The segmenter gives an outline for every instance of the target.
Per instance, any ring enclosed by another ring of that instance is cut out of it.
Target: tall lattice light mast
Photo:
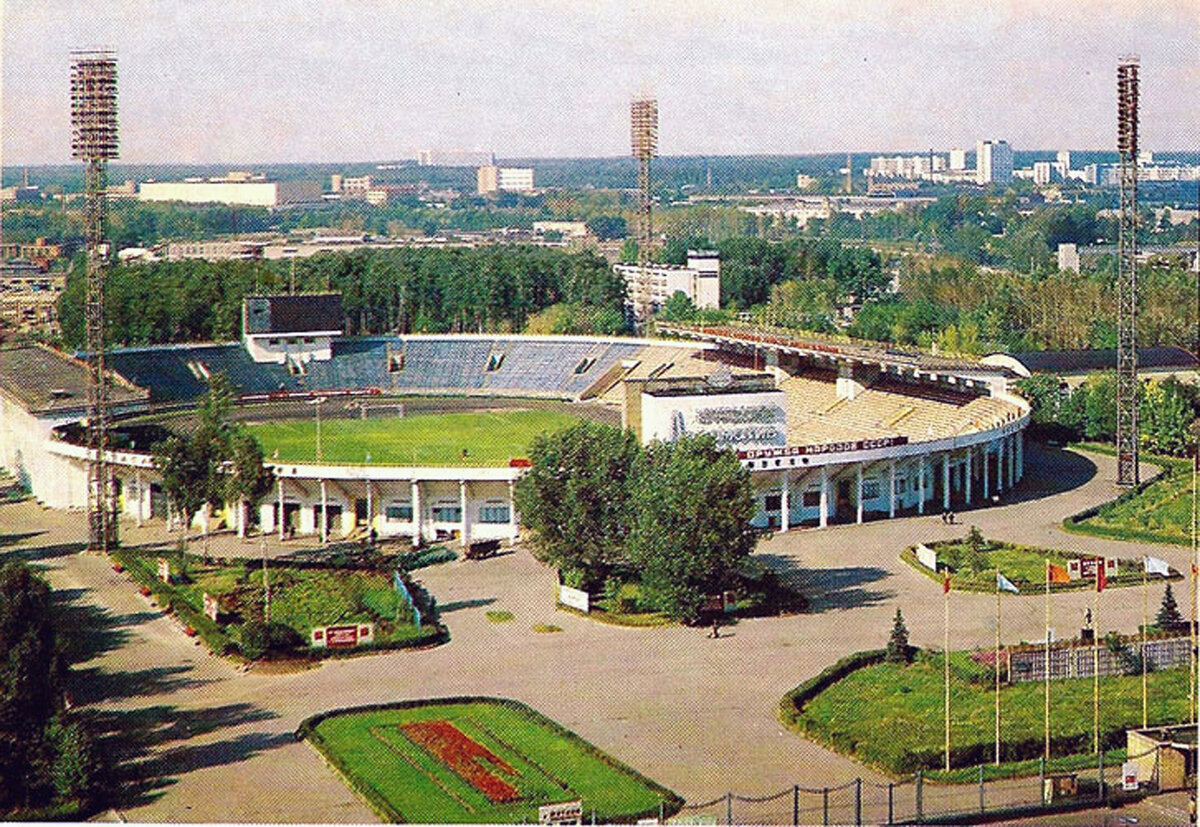
[[[631,140],[632,156],[637,160],[638,168],[639,213],[638,218],[638,254],[639,272],[634,299],[635,308],[648,308],[651,297],[650,282],[646,268],[653,240],[652,221],[651,174],[651,160],[657,153],[658,125],[658,100],[647,97],[638,97],[631,102]]]
[[[118,156],[117,97],[117,71],[115,55],[106,50],[72,52],[71,88],[72,155],[85,163],[85,234],[87,258],[84,314],[89,371],[87,436],[90,453],[88,469],[88,548],[105,552],[118,542],[115,487],[105,455],[108,445],[108,377],[105,367],[105,348],[104,274],[109,251],[105,238],[106,216],[107,161]]]
[[[1118,66],[1118,147],[1120,158],[1120,215],[1118,249],[1117,299],[1117,425],[1116,446],[1118,461],[1118,484],[1126,486],[1138,485],[1139,479],[1138,454],[1139,431],[1138,414],[1137,343],[1137,189],[1139,62],[1136,57],[1122,58]]]

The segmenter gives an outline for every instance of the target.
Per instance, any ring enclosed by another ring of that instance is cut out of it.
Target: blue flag
[[[1001,591],[1006,591],[1014,593],[1019,593],[1019,589],[998,571],[997,572],[997,588]]]

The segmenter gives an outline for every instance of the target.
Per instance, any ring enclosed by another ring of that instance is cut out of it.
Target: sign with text
[[[852,441],[835,442],[813,445],[806,445],[738,451],[738,459],[761,459],[808,455],[815,455],[870,450],[908,444],[908,436],[894,436]]]
[[[160,557],[157,560],[158,578],[163,582],[168,584],[171,582],[170,567],[167,559]]]
[[[1136,761],[1128,761],[1123,763],[1122,768],[1122,787],[1124,791],[1135,791],[1139,788],[1138,769],[1138,765]]]
[[[1118,570],[1117,558],[1103,558],[1089,557],[1068,561],[1068,575],[1071,580],[1085,579],[1090,580],[1095,580],[1097,576],[1097,568],[1100,560],[1104,561],[1106,579],[1111,579],[1117,576]]]
[[[360,645],[367,645],[374,642],[374,623],[369,623],[360,624],[340,625],[314,628],[311,633],[310,643],[313,648],[349,648]]]
[[[937,552],[923,544],[916,545],[916,554],[919,562],[929,569],[936,572],[938,557]]]
[[[564,585],[559,585],[559,602],[564,605],[586,613],[590,611],[590,596],[586,591],[569,587]]]
[[[582,825],[582,801],[569,802],[540,806],[538,810],[538,818],[539,824],[548,825]]]
[[[219,604],[218,599],[207,593],[203,593],[203,609],[205,616],[217,623],[219,611]]]

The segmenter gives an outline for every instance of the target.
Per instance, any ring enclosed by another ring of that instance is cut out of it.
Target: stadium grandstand
[[[107,358],[120,392],[118,418],[192,408],[214,374],[225,374],[254,418],[312,416],[300,402],[335,396],[367,399],[409,399],[458,397],[454,410],[488,411],[489,398],[572,406],[579,411],[606,410],[646,442],[704,432],[736,452],[753,481],[759,508],[755,524],[779,530],[989,504],[1023,476],[1023,431],[1029,420],[1029,405],[1008,388],[1016,372],[999,366],[826,337],[810,337],[738,326],[707,328],[664,326],[656,339],[476,334],[429,334],[346,338],[341,335],[340,299],[331,294],[247,298],[242,342],[119,348]],[[268,457],[278,483],[273,496],[256,511],[232,503],[220,517],[232,529],[342,537],[374,529],[381,536],[408,536],[416,543],[454,535],[462,541],[516,539],[520,530],[511,492],[523,469],[525,445],[513,445],[504,465],[397,466],[374,463],[294,462]],[[32,372],[52,377],[61,394],[78,394],[86,381],[84,361],[42,346],[0,350],[0,463],[11,470],[49,507],[82,508],[86,502],[86,448],[77,437],[82,409],[30,378]],[[124,515],[139,522],[168,514],[146,440],[116,440],[112,456]]]

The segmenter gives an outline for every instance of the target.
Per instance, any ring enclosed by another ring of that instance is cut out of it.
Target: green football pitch
[[[682,802],[675,794],[640,775],[526,706],[509,701],[475,699],[397,705],[389,708],[338,713],[300,729],[344,777],[387,820],[413,822],[537,823],[539,806],[580,801],[586,819],[630,821],[641,815],[673,814]]]
[[[325,464],[363,464],[413,466],[506,466],[511,458],[523,457],[535,436],[560,429],[576,422],[576,417],[554,411],[508,410],[442,413],[372,419],[324,419],[321,424],[321,458]],[[252,423],[250,428],[261,444],[265,458],[287,462],[313,462],[316,458],[316,422],[310,419]]]

